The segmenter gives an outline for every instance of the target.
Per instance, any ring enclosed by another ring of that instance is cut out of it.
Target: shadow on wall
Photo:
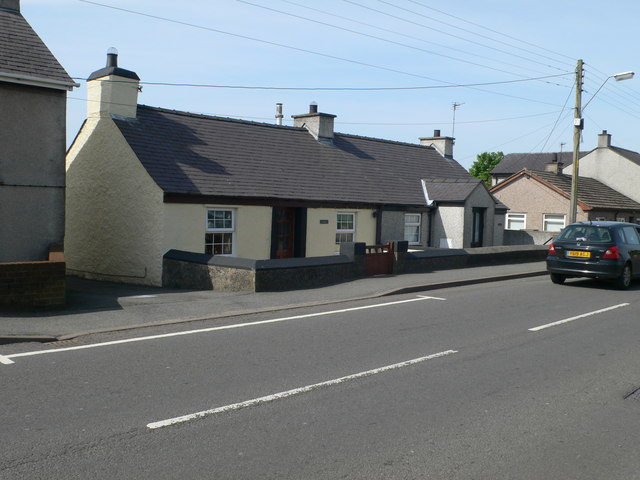
[[[505,230],[504,233],[503,243],[505,246],[526,245],[548,245],[557,234],[553,232],[547,232],[535,230],[530,231],[524,230]]]

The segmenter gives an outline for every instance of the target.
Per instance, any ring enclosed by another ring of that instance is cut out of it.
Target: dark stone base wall
[[[51,309],[64,307],[66,303],[66,297],[65,262],[55,261],[43,261],[39,262],[30,262],[0,263],[0,308],[5,307],[20,309]]]
[[[163,287],[227,291],[281,291],[320,287],[365,277],[365,244],[342,244],[341,255],[326,257],[295,258],[275,260],[257,260],[228,257],[221,257],[174,250],[168,251],[163,260]],[[417,252],[408,252],[408,242],[396,242],[393,267],[393,274],[420,273],[459,268],[542,261],[546,258],[547,247],[540,246],[489,247],[469,249],[429,249]]]
[[[278,269],[260,270],[256,271],[255,291],[281,291],[297,289],[314,288],[352,280],[357,278],[354,271],[354,266],[351,262],[347,264],[341,264],[325,266],[316,266]]]

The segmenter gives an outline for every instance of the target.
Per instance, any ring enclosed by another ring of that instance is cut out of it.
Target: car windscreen
[[[564,229],[556,239],[560,241],[575,242],[600,243],[611,243],[613,237],[612,233],[608,228],[590,225],[571,225]]]

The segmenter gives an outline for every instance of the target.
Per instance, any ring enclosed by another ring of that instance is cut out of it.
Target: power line
[[[336,124],[348,125],[377,126],[420,126],[443,125],[451,122],[417,122],[413,123],[401,122],[384,122],[380,123],[370,122],[356,122],[336,121]],[[510,117],[490,119],[465,121],[460,121],[455,123],[462,124],[472,124],[493,123],[545,116],[551,115],[556,113],[556,111],[543,113]],[[273,121],[273,117],[257,117],[243,116],[235,114],[226,114],[199,112],[187,112],[208,116],[224,118],[233,118],[243,120],[261,120],[269,122]],[[83,98],[67,96],[67,99],[86,102],[100,103],[104,101],[101,100],[91,100],[87,98]],[[128,104],[113,102],[107,102],[111,105],[124,106],[131,106]]]
[[[512,71],[499,69],[491,66],[463,59],[399,42],[332,24],[318,20],[298,15],[244,0],[236,0],[242,3],[292,17],[326,26],[340,30],[374,39],[391,44],[424,52],[433,55],[481,67],[516,76],[525,77]],[[358,24],[373,28],[423,42],[435,45],[439,47],[457,51],[467,54],[464,50],[458,49],[428,41],[388,29],[362,22],[307,6],[288,0],[281,0],[282,2],[352,22]],[[477,55],[478,57],[495,62],[504,64],[520,70],[529,70],[538,73],[542,73],[535,70],[494,59],[484,56]]]
[[[563,108],[558,116],[554,125],[549,133],[547,139],[543,145],[541,149],[542,152],[546,146],[558,123],[565,109],[570,97],[574,90],[572,87],[567,97],[563,106]]]
[[[233,89],[260,90],[294,91],[391,91],[440,89],[451,88],[466,88],[470,87],[499,85],[541,80],[543,79],[563,77],[563,76],[572,75],[571,71],[564,74],[551,75],[542,77],[536,77],[520,79],[480,83],[462,84],[421,86],[395,87],[293,87],[271,86],[254,86],[232,85],[209,84],[187,83],[157,82],[139,81],[140,85],[166,86],[181,87],[206,88]],[[109,82],[116,83],[131,83],[127,81],[109,80]],[[76,80],[88,81],[83,77],[71,77]]]
[[[479,43],[457,35],[417,22],[400,17],[359,3],[352,0],[342,0],[346,2],[360,7],[395,19],[440,33],[455,38],[486,48],[497,51],[504,54],[509,55],[542,65],[548,68],[552,68],[557,70],[561,70],[560,68],[551,66],[546,64],[517,54]],[[383,3],[388,3],[381,0],[377,0]],[[412,11],[401,9],[410,12]],[[395,5],[389,4],[389,5],[393,6]],[[416,15],[420,15],[417,12]]]
[[[570,60],[574,60],[573,58],[563,54],[545,48],[504,33],[490,28],[480,24],[475,23],[465,19],[423,4],[415,0],[405,0],[409,2],[450,17],[463,22],[483,29],[491,32],[519,42],[562,57]],[[550,59],[559,63],[561,61]],[[548,57],[543,57],[547,58],[551,59]]]
[[[244,39],[314,55],[355,64],[389,72],[430,80],[449,85],[458,85],[455,83],[433,78],[426,76],[403,71],[337,56],[323,53],[289,45],[225,31],[213,28],[150,14],[145,13],[88,0],[78,0],[81,2],[124,12],[145,17],[177,24],[221,34],[228,35]],[[534,99],[487,90],[474,87],[465,87],[487,93],[537,103],[556,106],[550,103]]]
[[[449,50],[459,52],[465,54],[469,54],[468,50],[465,50],[434,42],[418,37],[379,26],[357,20],[318,9],[289,0],[279,0],[284,3],[285,3],[343,20],[396,35],[432,45]],[[537,73],[541,73],[540,71],[502,61],[497,59],[477,54],[474,54],[476,57],[520,69],[527,70]]]

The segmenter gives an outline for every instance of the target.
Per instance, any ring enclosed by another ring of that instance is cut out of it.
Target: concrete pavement
[[[281,292],[229,292],[176,290],[93,281],[69,277],[67,285],[67,307],[63,310],[48,312],[0,312],[0,344],[21,341],[37,341],[44,342],[68,339],[92,333],[107,332],[225,317],[253,313],[276,311],[308,306],[333,304],[351,300],[373,298],[396,294],[424,291],[447,287],[512,279],[546,274],[545,262],[524,263],[444,270],[426,273],[371,277],[319,288]]]

